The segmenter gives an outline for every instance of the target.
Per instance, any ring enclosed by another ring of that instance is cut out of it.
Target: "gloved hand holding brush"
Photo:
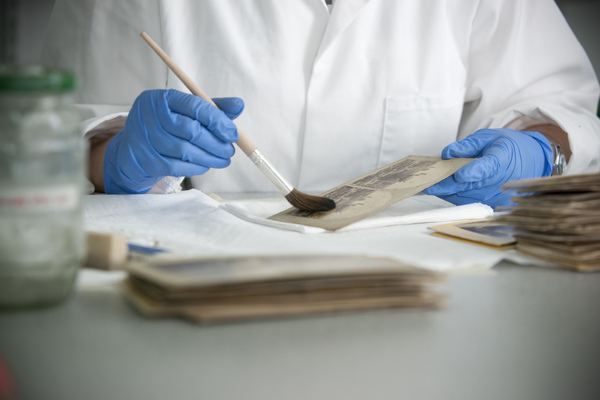
[[[235,151],[233,144],[238,140],[238,132],[232,120],[241,114],[245,103],[239,98],[213,99],[219,108],[216,107],[196,96],[173,90],[149,90],[141,93],[135,101],[127,118],[125,128],[111,139],[107,146],[104,158],[104,189],[106,193],[118,194],[133,193],[145,193],[164,176],[186,177],[203,174],[211,168],[224,168],[228,166]]]

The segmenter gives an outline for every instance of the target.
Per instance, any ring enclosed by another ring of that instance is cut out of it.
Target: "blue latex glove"
[[[104,158],[104,176],[105,192],[113,194],[146,193],[164,176],[187,177],[203,174],[211,168],[223,168],[228,166],[235,150],[232,144],[238,140],[238,133],[235,125],[231,120],[243,112],[244,102],[238,98],[214,99],[220,110],[199,97],[174,90],[149,90],[141,93],[135,101],[127,118],[125,128],[109,141]]]
[[[483,129],[472,134],[463,140],[449,144],[442,152],[442,159],[459,158],[478,158],[460,169],[452,176],[426,189],[424,193],[437,196],[458,205],[479,202],[487,204],[493,207],[500,205],[511,205],[511,194],[501,193],[501,186],[505,183],[510,181],[548,176],[551,174],[553,162],[553,152],[548,140],[540,132],[521,132],[508,129]]]

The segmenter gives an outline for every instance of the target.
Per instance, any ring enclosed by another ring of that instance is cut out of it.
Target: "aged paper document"
[[[271,220],[318,227],[330,230],[336,230],[368,217],[389,206],[420,192],[426,188],[450,176],[460,168],[474,159],[459,158],[444,160],[438,157],[418,156],[410,156],[351,180],[319,195],[336,201],[336,209],[324,212],[309,212],[291,208],[270,217]]]
[[[438,236],[447,237],[462,240],[477,244],[493,246],[498,249],[506,249],[513,248],[516,241],[513,236],[513,227],[501,222],[496,218],[492,217],[491,218],[479,219],[442,224],[428,227]]]

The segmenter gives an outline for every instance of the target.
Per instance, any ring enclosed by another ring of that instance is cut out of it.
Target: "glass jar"
[[[80,135],[78,115],[69,103],[75,88],[75,76],[69,72],[38,67],[0,67],[0,309],[24,308],[57,304],[69,296],[79,268],[85,261],[85,243],[82,222],[82,198],[86,169],[86,146]]]

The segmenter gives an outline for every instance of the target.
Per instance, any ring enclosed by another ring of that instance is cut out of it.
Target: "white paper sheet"
[[[169,195],[88,195],[85,200],[84,224],[87,230],[124,233],[132,242],[152,246],[158,246],[179,254],[192,255],[306,254],[357,254],[390,257],[411,265],[442,271],[471,269],[492,267],[509,254],[497,250],[432,236],[426,226],[443,220],[404,225],[386,226],[332,232],[328,231],[315,235],[248,222],[226,211],[221,203],[196,190],[191,190]],[[263,216],[271,213],[272,202],[253,202],[261,205]],[[458,214],[452,214],[460,207],[446,206],[448,214],[457,219]],[[386,215],[381,218],[400,218],[400,215]],[[385,213],[396,213],[391,207]],[[413,204],[417,209],[426,205]]]

